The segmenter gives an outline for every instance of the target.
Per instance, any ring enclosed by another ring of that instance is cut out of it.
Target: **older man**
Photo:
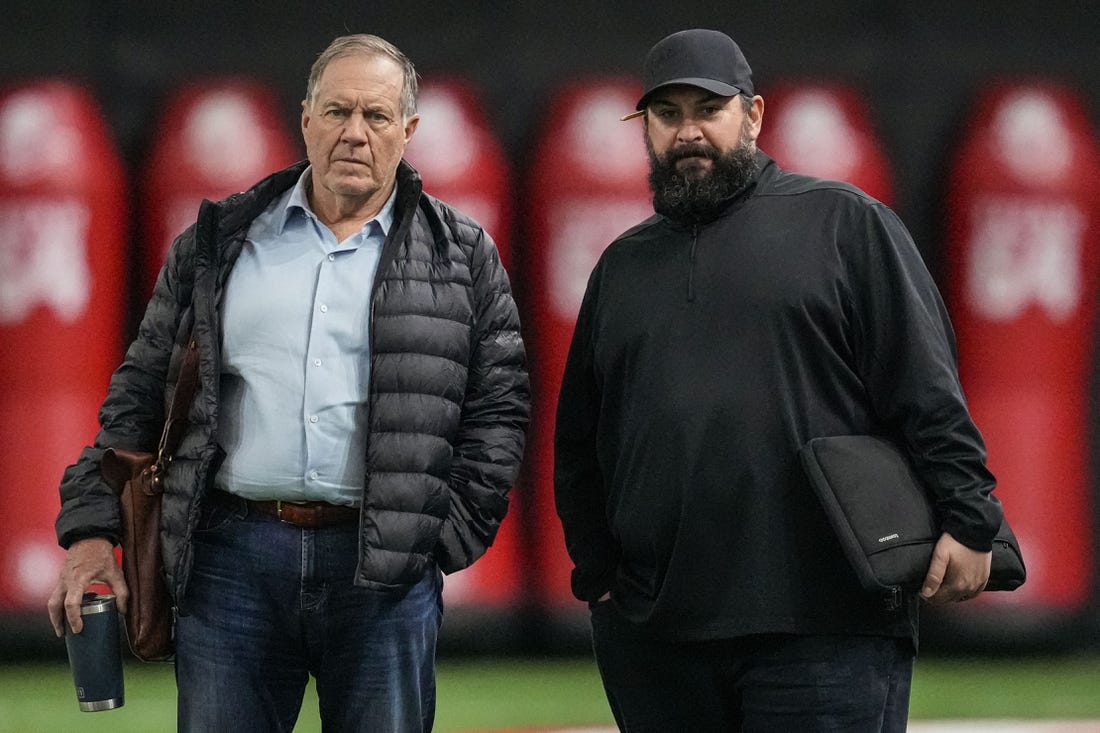
[[[989,573],[991,543],[1002,516],[980,436],[968,413],[956,372],[952,330],[938,293],[906,229],[891,210],[851,186],[781,171],[755,144],[763,122],[764,100],[755,94],[749,65],[735,41],[715,30],[689,30],[671,35],[651,48],[644,65],[645,92],[631,117],[642,117],[656,215],[626,232],[606,250],[588,281],[561,387],[556,436],[556,502],[575,569],[572,578],[575,596],[591,604],[596,657],[613,712],[623,731],[843,731],[850,733],[905,730],[917,628],[917,594],[892,607],[860,589],[799,466],[798,451],[811,437],[874,433],[906,446],[923,479],[937,491],[944,526],[922,593],[934,603],[965,599],[982,590]]]
[[[412,63],[394,45],[371,35],[336,38],[313,64],[300,119],[309,161],[276,173],[242,194],[202,207],[197,222],[174,242],[139,330],[101,408],[102,432],[62,480],[58,535],[69,556],[48,610],[59,635],[66,621],[78,632],[80,595],[94,580],[109,583],[124,606],[127,591],[110,550],[119,530],[117,500],[98,477],[104,448],[153,449],[162,429],[165,388],[178,372],[182,346],[192,333],[201,353],[201,379],[187,432],[165,478],[162,531],[168,583],[175,600],[180,731],[291,731],[309,675],[314,675],[325,730],[405,733],[431,730],[435,707],[434,654],[441,613],[441,573],[464,569],[489,547],[508,506],[508,493],[521,460],[529,401],[524,350],[509,282],[491,238],[477,223],[422,191],[420,177],[401,157],[417,126],[417,81]]]

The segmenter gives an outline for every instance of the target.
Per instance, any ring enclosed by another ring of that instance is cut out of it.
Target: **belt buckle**
[[[283,502],[282,500],[275,500],[276,510],[276,515],[279,520],[282,520]]]

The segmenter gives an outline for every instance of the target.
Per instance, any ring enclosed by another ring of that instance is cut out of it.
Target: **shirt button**
[[[314,359],[313,361],[313,365],[318,367],[321,366],[322,362],[320,359]]]
[[[311,415],[309,418],[310,423],[317,423],[319,419],[317,415]]]
[[[321,305],[319,310],[323,313],[327,313],[328,309],[328,305]]]
[[[319,475],[317,471],[311,471],[309,475],[309,478],[315,480],[317,479]]]
[[[335,260],[335,255],[333,254],[329,254],[327,258],[330,262]]]

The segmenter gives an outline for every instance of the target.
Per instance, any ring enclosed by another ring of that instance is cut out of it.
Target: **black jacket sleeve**
[[[530,411],[530,391],[518,311],[512,295],[509,279],[492,239],[479,227],[471,258],[475,312],[471,356],[459,431],[455,442],[450,476],[451,504],[435,554],[442,571],[450,573],[465,568],[481,556],[492,543],[508,508],[508,494],[518,474],[525,443],[525,433]]]
[[[181,272],[188,273],[193,269],[194,226],[177,238],[159,275],[135,339],[128,349],[123,362],[112,375],[106,397],[99,410],[100,430],[92,445],[84,448],[76,463],[65,469],[60,486],[61,509],[55,523],[59,544],[66,548],[78,540],[96,536],[106,537],[117,543],[120,523],[118,498],[100,477],[100,459],[108,447],[151,452],[156,449],[165,415],[165,391],[166,377],[181,316],[181,303],[190,302],[191,276],[180,278]]]
[[[572,591],[579,600],[594,602],[613,586],[620,554],[607,521],[607,487],[600,467],[597,444],[601,401],[599,380],[594,368],[593,347],[593,327],[597,305],[601,267],[597,266],[590,278],[575,328],[564,371],[557,407],[555,435],[554,485],[556,509],[563,527],[567,550],[575,566],[571,578]]]
[[[989,551],[1003,515],[1000,503],[992,494],[996,481],[986,466],[985,443],[969,412],[958,376],[956,342],[946,307],[910,235],[894,213],[878,203],[866,209],[855,236],[867,248],[851,257],[851,286],[860,344],[860,370],[876,415],[909,452],[914,468],[935,494],[942,527],[958,541],[976,550]]]

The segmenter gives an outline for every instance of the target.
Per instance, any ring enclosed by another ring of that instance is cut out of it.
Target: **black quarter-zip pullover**
[[[621,614],[656,633],[679,639],[727,638],[760,633],[853,633],[916,637],[917,604],[914,596],[895,612],[861,591],[799,466],[798,451],[811,437],[868,433],[888,436],[909,449],[916,471],[937,491],[945,529],[965,545],[988,550],[1001,517],[981,436],[970,418],[958,379],[953,331],[939,293],[904,225],[890,209],[849,185],[788,173],[758,152],[760,173],[715,221],[687,227],[657,214],[611,243],[592,273],[578,319],[561,389],[557,415],[555,487],[557,506],[575,568],[572,585],[578,598],[593,602],[609,590]]]

